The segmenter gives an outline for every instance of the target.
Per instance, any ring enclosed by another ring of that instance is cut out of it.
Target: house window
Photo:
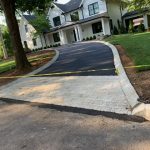
[[[99,13],[99,7],[98,2],[91,4],[88,6],[89,12],[89,14],[90,16],[95,14]]]
[[[28,31],[28,27],[29,26],[25,25],[25,30],[27,34]]]
[[[54,26],[57,26],[61,25],[60,16],[53,18]]]
[[[53,36],[54,42],[60,42],[60,39],[58,31],[57,33],[54,33]]]
[[[24,46],[27,50],[28,46],[27,41],[24,41]]]
[[[100,22],[92,24],[93,35],[94,34],[102,32],[102,24],[103,23]]]
[[[33,41],[33,45],[36,46],[37,46],[37,42],[36,39],[31,40]]]
[[[78,21],[79,19],[79,14],[77,10],[76,12],[74,12],[70,15],[71,17],[71,21]]]

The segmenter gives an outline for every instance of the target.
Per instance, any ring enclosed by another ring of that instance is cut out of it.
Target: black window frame
[[[101,22],[97,22],[92,24],[92,28],[93,34],[101,33],[103,30],[102,26],[102,22],[100,21]],[[100,27],[101,28],[98,27],[99,25]]]
[[[89,16],[91,16],[99,13],[99,8],[98,2],[93,3],[88,5]],[[90,7],[92,6],[93,13],[91,13]],[[95,8],[95,4],[97,4],[98,7],[97,8]],[[96,9],[98,8],[98,12],[96,12]]]
[[[37,40],[38,39],[34,38],[32,40],[34,46],[37,46]]]
[[[60,37],[59,32],[55,32],[57,33],[53,33],[53,36],[54,42],[60,42]]]
[[[61,19],[60,19],[60,16],[58,16],[53,18],[53,23],[54,23],[54,25],[56,27],[56,26],[60,26],[61,25]],[[58,18],[59,18],[59,19]],[[57,19],[58,19],[58,20]]]
[[[79,19],[79,12],[77,11],[74,12],[70,14],[71,21],[75,21],[73,22],[78,21],[79,21],[80,17]],[[77,18],[76,20],[75,17]],[[76,16],[74,15],[78,15]],[[74,17],[74,18],[73,18],[73,17]]]

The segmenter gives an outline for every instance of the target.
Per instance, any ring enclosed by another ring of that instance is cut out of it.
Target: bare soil
[[[8,71],[4,73],[0,74],[0,77],[7,77],[16,76],[20,76],[30,73],[30,72],[35,70],[49,62],[54,56],[55,55],[55,51],[53,50],[43,50],[45,51],[40,51],[35,53],[29,54],[27,54],[27,57],[31,58],[31,57],[36,59],[37,58],[40,56],[46,56],[44,55],[49,56],[44,58],[43,59],[31,62],[32,67],[31,68],[27,70],[19,71],[15,69],[13,69],[10,71]],[[11,82],[17,79],[15,78],[11,79],[7,78],[8,79],[0,79],[0,86],[7,84],[10,82]],[[9,58],[12,59],[14,58]]]
[[[130,81],[134,87],[138,94],[140,98],[139,101],[145,103],[149,104],[150,102],[150,70],[148,71],[138,72],[135,68],[131,68],[129,69],[125,69],[126,72],[130,80]],[[121,59],[122,62],[124,67],[130,66],[134,66],[135,65],[131,59],[130,59],[125,50],[122,46],[118,45],[116,45],[116,49],[117,48],[120,55]]]

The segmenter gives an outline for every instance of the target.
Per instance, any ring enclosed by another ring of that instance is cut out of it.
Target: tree
[[[20,32],[19,34],[19,29],[16,17],[16,11],[19,10],[23,12],[27,12],[25,11],[31,12],[36,9],[39,12],[41,12],[47,8],[51,0],[15,0],[0,0],[0,4],[1,8],[5,15],[6,21],[9,31],[13,48],[13,50],[15,58],[16,65],[16,69],[21,70],[29,68],[31,66],[29,62],[28,61],[23,48],[21,41]]]
[[[46,15],[42,13],[43,14],[39,13],[41,14],[38,13],[35,13],[35,19],[30,22],[35,29],[35,32],[33,34],[34,38],[38,38],[36,37],[40,36],[41,42],[42,44],[42,34],[43,36],[45,32],[46,32],[50,31],[51,26],[49,22],[48,18],[45,17]],[[44,35],[45,43],[46,43],[46,40]]]
[[[139,10],[145,8],[149,8],[150,6],[150,0],[126,0],[128,4],[128,10]]]

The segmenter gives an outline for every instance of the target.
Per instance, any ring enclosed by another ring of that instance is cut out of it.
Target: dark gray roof
[[[64,4],[54,3],[57,7],[61,9],[64,13],[67,13],[78,9],[78,7],[79,9],[82,2],[82,0],[70,0],[68,3]]]
[[[33,15],[23,15],[24,18],[29,22],[35,19],[36,17]]]
[[[147,9],[142,9],[144,10],[137,10],[125,13],[123,16],[123,18],[132,16],[137,15],[141,15],[141,14],[146,12],[150,10]]]

